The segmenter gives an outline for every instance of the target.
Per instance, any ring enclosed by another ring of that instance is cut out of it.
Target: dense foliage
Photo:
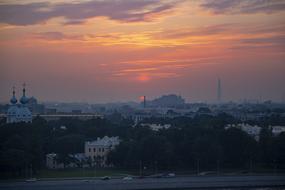
[[[198,165],[200,169],[208,170],[216,168],[217,166],[225,168],[251,168],[253,165],[271,168],[284,168],[285,164],[285,134],[283,133],[278,136],[274,137],[266,125],[262,129],[259,143],[240,129],[232,128],[225,131],[224,126],[228,123],[236,123],[240,122],[227,115],[223,114],[216,116],[201,115],[192,119],[187,117],[167,118],[150,118],[145,121],[147,123],[168,123],[172,125],[172,128],[154,131],[147,127],[139,126],[133,127],[133,121],[123,118],[117,113],[108,119],[102,119],[96,118],[84,121],[76,119],[63,119],[48,122],[39,117],[35,118],[32,123],[28,124],[24,123],[6,124],[3,120],[0,125],[0,170],[2,176],[8,174],[14,176],[24,175],[27,170],[33,170],[34,172],[45,167],[45,154],[53,152],[58,153],[60,161],[68,163],[68,154],[75,153],[84,152],[84,142],[88,140],[93,140],[98,137],[109,136],[119,136],[122,140],[119,146],[109,154],[108,161],[116,167],[134,169],[142,165],[147,168],[156,168],[168,170],[179,169],[184,169],[195,170]],[[270,120],[266,118],[266,123]]]

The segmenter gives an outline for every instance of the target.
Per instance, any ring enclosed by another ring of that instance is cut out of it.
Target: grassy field
[[[120,177],[124,177],[128,175],[134,175],[138,176],[140,174],[139,170],[129,170],[109,168],[94,169],[94,168],[72,168],[68,169],[46,169],[40,170],[35,173],[32,176],[29,171],[21,175],[9,174],[2,173],[2,175],[0,170],[0,180],[11,179],[17,179],[38,178],[75,178],[101,177],[105,176]],[[278,174],[285,173],[285,170],[277,169],[279,170],[260,168],[256,168],[252,171],[248,170],[226,169],[222,169],[219,173],[215,170],[199,170],[202,176],[204,172],[207,175],[237,175],[260,174]],[[197,170],[174,170],[160,171],[162,170],[156,171],[150,169],[148,170],[143,170],[142,175],[152,175],[156,173],[174,173],[178,175],[197,175]]]
[[[40,171],[35,175],[32,177],[41,178],[60,178],[79,177],[93,177],[112,176],[120,176],[133,175],[136,173],[129,171],[122,170],[106,169],[85,169],[79,168],[81,169],[68,169],[48,170],[42,170]]]

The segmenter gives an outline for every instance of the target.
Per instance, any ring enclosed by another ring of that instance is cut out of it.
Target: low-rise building
[[[169,124],[162,124],[164,125],[160,124],[151,124],[145,123],[147,124],[139,124],[142,126],[146,126],[150,127],[153,131],[157,131],[161,129],[167,129],[171,127],[171,125]]]
[[[274,136],[278,136],[280,133],[285,132],[285,126],[268,126],[271,128],[272,132],[272,133]]]
[[[49,169],[57,169],[70,168],[83,167],[87,167],[88,164],[87,159],[84,153],[70,154],[69,155],[69,162],[66,164],[63,163],[58,161],[58,155],[55,153],[51,153],[46,155],[46,167]]]
[[[253,126],[253,125],[246,124],[242,123],[238,124],[229,124],[224,128],[227,129],[232,128],[236,128],[240,129],[245,132],[249,135],[253,137],[257,141],[259,141],[259,134],[260,136],[261,127],[260,127],[256,125]]]
[[[46,167],[49,169],[59,169],[64,168],[64,164],[63,163],[59,163],[57,160],[57,154],[55,153],[49,153],[51,154],[47,154],[46,157]]]
[[[119,145],[120,142],[119,137],[110,137],[104,136],[106,137],[100,138],[98,136],[97,140],[93,141],[89,141],[85,142],[85,156],[91,160],[93,166],[95,165],[100,167],[104,167],[108,166],[106,162],[108,153],[115,148],[115,146]]]

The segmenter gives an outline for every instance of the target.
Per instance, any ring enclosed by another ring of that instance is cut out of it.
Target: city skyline
[[[234,1],[228,0],[222,1],[206,0],[196,1],[174,0],[161,1],[151,0],[98,1],[32,0],[19,1],[15,0],[0,0],[0,102],[8,102],[12,93],[12,87],[16,86],[16,93],[19,94],[23,82],[27,82],[27,96],[35,96],[41,101],[85,102],[96,103],[123,101],[139,101],[139,97],[145,95],[149,100],[164,94],[178,94],[183,96],[187,102],[196,102],[200,101],[213,102],[217,101],[217,77],[222,80],[222,101],[236,101],[246,99],[284,101],[285,93],[284,83],[285,79],[285,40],[285,1]]]

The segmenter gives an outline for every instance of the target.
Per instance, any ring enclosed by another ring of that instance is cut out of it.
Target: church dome
[[[17,100],[15,96],[13,96],[10,100],[11,105],[12,104],[16,104],[17,102]]]
[[[6,122],[9,123],[26,122],[26,123],[31,122],[32,122],[32,117],[33,119],[32,113],[26,105],[29,101],[29,98],[26,97],[25,92],[26,92],[25,87],[25,83],[23,86],[23,94],[19,101],[20,101],[22,105],[17,105],[17,100],[15,96],[15,87],[13,87],[13,95],[11,99],[10,100],[11,103],[7,111],[7,118]]]
[[[24,104],[28,103],[29,99],[24,95],[23,95],[20,100],[21,103]]]
[[[15,87],[13,87],[13,95],[11,99],[10,100],[11,105],[12,104],[16,104],[17,102],[17,100],[15,96]]]
[[[29,100],[29,98],[27,98],[25,94],[26,91],[25,86],[25,82],[23,85],[23,94],[20,100],[21,103],[23,104],[27,104]]]

